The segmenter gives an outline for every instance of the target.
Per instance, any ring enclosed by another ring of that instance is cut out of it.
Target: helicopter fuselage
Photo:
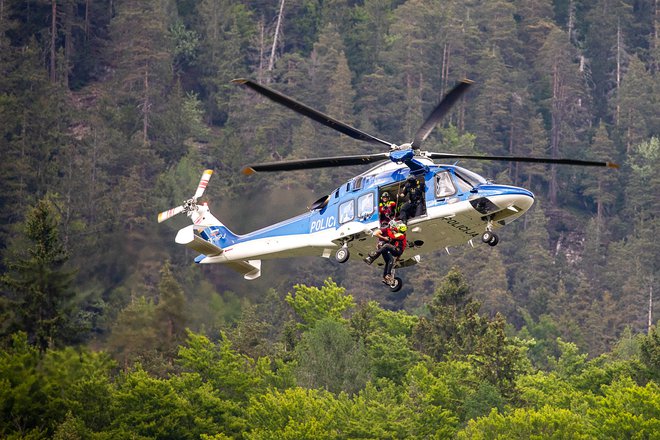
[[[243,235],[234,234],[223,225],[206,227],[200,235],[223,251],[216,255],[201,255],[196,258],[197,263],[228,263],[234,261],[256,260],[316,255],[328,258],[341,246],[362,257],[374,248],[375,240],[369,236],[384,222],[377,209],[382,192],[388,191],[400,209],[405,201],[401,195],[403,187],[412,170],[407,165],[387,162],[358,175],[315,203],[309,211],[295,217]],[[423,213],[408,220],[408,248],[399,259],[401,267],[417,263],[421,254],[467,243],[484,233],[501,227],[516,219],[531,207],[535,196],[529,191],[519,187],[492,184],[473,172],[455,165],[437,165],[429,160],[424,162],[426,170],[415,175],[419,183],[425,187]]]

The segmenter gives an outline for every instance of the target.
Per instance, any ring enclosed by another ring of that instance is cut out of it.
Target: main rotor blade
[[[193,199],[196,202],[198,198],[202,196],[210,178],[213,173],[213,170],[208,169],[204,171]]]
[[[445,153],[426,153],[426,156],[433,159],[469,159],[493,161],[502,161],[519,162],[536,163],[557,164],[568,165],[593,166],[615,168],[619,168],[619,165],[612,162],[589,161],[573,159],[551,158],[526,157],[506,156],[485,156]]]
[[[270,88],[248,79],[234,79],[232,82],[245,86],[259,93],[277,103],[285,106],[292,110],[326,126],[358,140],[365,141],[374,144],[380,144],[392,147],[392,143],[377,138],[329,116]]]
[[[178,207],[162,212],[158,214],[158,223],[160,223],[184,211],[184,207],[182,206],[178,206]]]
[[[345,166],[360,165],[367,164],[384,160],[389,159],[389,153],[377,153],[375,154],[314,158],[288,161],[272,162],[246,166],[241,171],[242,173],[248,175],[259,172],[287,171],[308,169]]]
[[[419,149],[421,144],[428,136],[437,124],[448,112],[451,108],[473,83],[473,81],[467,79],[463,79],[442,99],[415,134],[414,139],[411,145],[414,150]]]

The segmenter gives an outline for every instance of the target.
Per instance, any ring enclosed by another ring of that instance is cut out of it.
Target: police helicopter
[[[388,193],[398,198],[405,183],[419,185],[423,190],[421,205],[413,216],[407,219],[407,248],[394,264],[396,269],[420,263],[422,254],[478,241],[494,247],[499,241],[497,230],[523,215],[533,204],[534,194],[525,188],[492,183],[472,171],[455,164],[437,163],[433,160],[466,159],[573,165],[618,168],[616,163],[555,158],[500,156],[483,156],[422,151],[420,146],[437,124],[472,85],[472,80],[463,80],[447,93],[422,124],[411,142],[399,145],[380,139],[329,116],[268,87],[248,79],[235,79],[234,83],[250,89],[281,105],[354,139],[384,147],[386,151],[369,154],[313,158],[246,165],[241,172],[248,175],[258,172],[282,172],[296,170],[375,164],[373,167],[352,178],[316,201],[302,214],[261,229],[241,235],[231,231],[211,213],[207,203],[198,203],[214,171],[204,170],[195,194],[182,205],[159,214],[158,221],[163,221],[183,212],[192,220],[192,224],[178,231],[175,241],[198,252],[195,262],[202,264],[216,263],[225,264],[251,281],[261,276],[261,260],[306,256],[333,257],[339,263],[345,263],[355,254],[360,262],[376,247],[372,235],[383,225],[378,205],[383,194]],[[392,276],[387,284],[393,292],[402,288],[402,278]],[[397,200],[395,209],[400,209],[405,200]]]

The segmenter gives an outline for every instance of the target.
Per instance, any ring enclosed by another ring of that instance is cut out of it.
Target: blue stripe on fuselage
[[[479,195],[483,196],[504,195],[525,195],[534,198],[534,194],[530,191],[526,189],[518,187],[506,185],[494,184],[482,184],[477,187]]]
[[[211,226],[206,228],[202,231],[201,236],[223,249],[234,244],[256,239],[288,235],[296,235],[309,233],[310,218],[314,213],[308,212],[252,232],[244,235],[237,235],[224,226]]]

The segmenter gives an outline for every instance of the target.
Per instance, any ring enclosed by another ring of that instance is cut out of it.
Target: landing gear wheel
[[[490,243],[490,242],[493,238],[496,235],[492,232],[487,230],[482,234],[481,238],[484,243]]]
[[[389,288],[391,292],[397,292],[402,289],[403,283],[402,279],[398,277],[394,277],[393,281],[389,284]]]
[[[488,243],[489,246],[496,246],[499,242],[499,238],[497,234],[492,233],[492,237]]]
[[[336,261],[340,263],[344,263],[349,259],[350,255],[349,251],[347,247],[342,247],[337,250],[335,257]]]

